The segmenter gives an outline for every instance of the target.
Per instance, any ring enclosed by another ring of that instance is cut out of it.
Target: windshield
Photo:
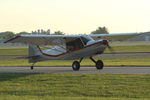
[[[89,36],[81,36],[81,39],[83,42],[85,46],[87,43],[88,42],[92,40],[94,40]]]

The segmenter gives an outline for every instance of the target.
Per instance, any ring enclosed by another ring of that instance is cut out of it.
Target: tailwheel
[[[32,71],[34,67],[32,66],[30,68]]]
[[[74,71],[78,71],[80,68],[80,63],[78,61],[74,61],[72,65],[72,67]]]
[[[35,63],[34,62],[30,68],[32,71],[34,67],[34,65]]]
[[[96,68],[99,69],[103,69],[104,65],[102,60],[98,60],[95,64],[96,64]]]

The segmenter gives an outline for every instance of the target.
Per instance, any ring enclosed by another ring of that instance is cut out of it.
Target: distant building
[[[50,34],[50,29],[48,29],[47,32],[47,34]]]
[[[43,28],[42,30],[41,28],[41,34],[45,33],[44,32]]]
[[[37,31],[32,31],[32,34],[42,34],[49,35],[50,33],[50,29],[46,30],[40,29],[42,30],[38,29]]]
[[[38,34],[40,34],[40,29],[38,29]]]

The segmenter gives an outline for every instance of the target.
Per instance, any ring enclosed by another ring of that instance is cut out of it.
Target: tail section
[[[29,53],[29,57],[32,56],[42,55],[41,54],[41,52],[37,45],[29,45],[28,51]]]
[[[29,45],[28,51],[28,55],[29,59],[28,62],[31,63],[37,62],[40,57],[40,55],[42,55],[41,51],[40,50],[37,45]]]

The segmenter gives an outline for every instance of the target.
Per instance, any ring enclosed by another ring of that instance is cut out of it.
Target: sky
[[[17,33],[22,31],[31,32],[32,30],[43,29],[45,30],[50,29],[52,33],[59,30],[67,34],[84,34],[84,33],[88,34],[95,30],[99,27],[103,27],[103,26],[107,27],[110,33],[122,33],[139,32],[143,32],[150,31],[150,0],[0,0],[0,32],[8,31],[12,31]]]

